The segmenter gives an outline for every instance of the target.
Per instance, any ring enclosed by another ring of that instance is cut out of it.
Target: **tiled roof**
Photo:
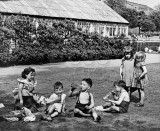
[[[97,21],[106,22],[119,23],[123,23],[128,24],[128,22],[117,13],[114,11],[107,5],[104,2],[96,0],[11,0],[9,1],[0,1],[0,12],[3,13],[11,13],[15,14],[20,13],[26,15],[31,15],[42,16],[51,17],[68,18],[80,20],[86,20]]]

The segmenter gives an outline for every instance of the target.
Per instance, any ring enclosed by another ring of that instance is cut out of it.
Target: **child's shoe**
[[[135,107],[144,107],[144,104],[142,103],[139,103],[135,104]]]

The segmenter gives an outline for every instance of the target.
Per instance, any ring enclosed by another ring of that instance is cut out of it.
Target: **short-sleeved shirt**
[[[32,93],[31,90],[32,92],[37,84],[37,81],[33,81],[29,82],[25,79],[20,80],[22,79],[17,79],[17,80],[20,85],[22,83],[23,84],[22,95],[25,94],[27,94],[27,96],[32,96]]]

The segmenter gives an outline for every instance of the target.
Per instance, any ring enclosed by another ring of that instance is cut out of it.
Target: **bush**
[[[82,31],[75,28],[73,21],[69,20],[60,21],[54,20],[38,20],[39,25],[37,29],[32,18],[19,15],[17,16],[8,16],[4,23],[3,28],[6,28],[0,30],[1,37],[0,38],[1,48],[3,45],[3,54],[1,54],[0,63],[2,65],[9,65],[16,64],[14,65],[25,64],[39,64],[51,62],[73,61],[82,60],[88,60],[111,59],[115,59],[123,57],[123,48],[125,45],[124,41],[124,36],[121,36],[121,38],[109,38],[100,36],[94,33],[90,34]],[[12,54],[9,54],[10,44],[8,41],[11,39],[15,42],[16,48],[12,52]]]

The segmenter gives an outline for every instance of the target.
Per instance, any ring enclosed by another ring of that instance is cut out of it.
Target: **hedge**
[[[1,51],[0,56],[0,66],[20,65],[29,64],[40,64],[52,62],[72,61],[87,60],[98,60],[113,59],[122,58],[123,54],[123,48],[126,44],[123,38],[109,38],[100,36],[96,33],[87,33],[87,31],[83,31],[80,29],[76,29],[75,26],[74,21],[70,20],[65,20],[61,21],[55,20],[46,20],[38,19],[39,24],[38,29],[35,25],[35,22],[33,18],[27,16],[17,15],[16,16],[12,15],[5,18],[5,22],[3,16],[0,16],[0,47]],[[14,42],[16,47],[13,49],[12,53],[9,52],[10,46],[10,42],[11,38]]]

